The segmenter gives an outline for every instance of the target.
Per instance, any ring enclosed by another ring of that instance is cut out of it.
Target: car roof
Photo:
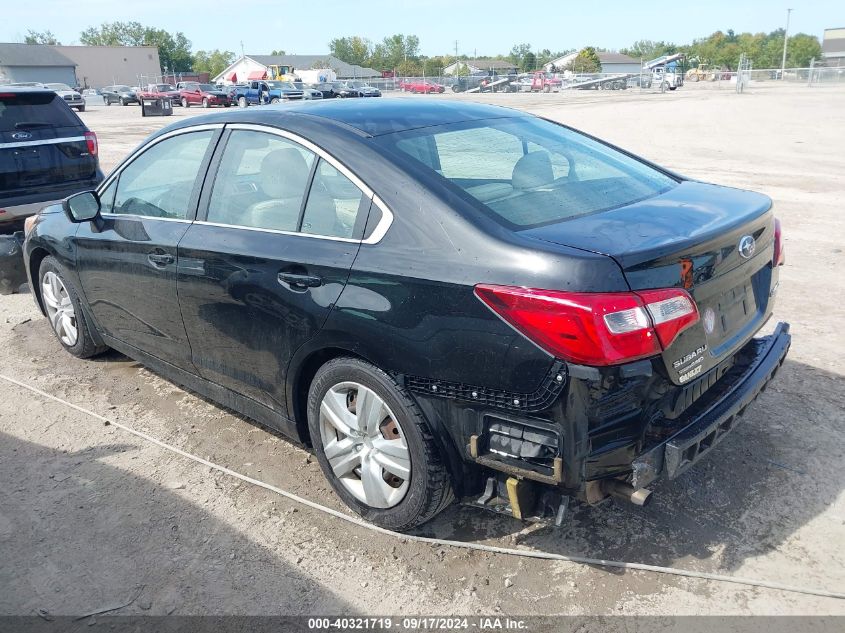
[[[447,101],[432,101],[409,98],[382,98],[377,100],[334,100],[297,102],[233,111],[227,111],[184,120],[166,128],[170,130],[202,123],[252,123],[270,125],[281,125],[298,117],[318,118],[347,128],[353,128],[368,136],[374,136],[424,127],[484,119],[527,117],[532,115],[514,109],[469,102]]]
[[[0,92],[10,93],[15,92],[24,92],[29,93],[33,92],[50,93],[56,93],[53,90],[39,86],[20,86],[4,85],[0,84]]]

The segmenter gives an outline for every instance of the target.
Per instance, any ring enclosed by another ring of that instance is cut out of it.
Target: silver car
[[[307,100],[322,99],[323,95],[321,91],[307,85],[301,81],[292,82],[295,88],[303,92],[303,99]]]
[[[85,112],[85,100],[81,93],[73,89],[65,83],[48,83],[43,85],[48,89],[52,90],[62,97],[69,106],[81,112]]]

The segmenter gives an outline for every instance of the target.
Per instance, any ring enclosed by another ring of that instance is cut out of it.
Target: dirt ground
[[[623,572],[568,563],[524,559],[413,543],[354,527],[193,463],[83,414],[0,381],[0,614],[82,614],[125,604],[119,614],[635,614],[845,614],[845,601],[641,572]],[[744,94],[689,85],[674,93],[590,92],[533,95],[417,96],[406,98],[477,99],[523,109],[581,128],[693,178],[760,191],[772,196],[785,233],[787,262],[782,272],[776,317],[792,323],[793,347],[781,374],[747,413],[742,424],[707,460],[675,481],[658,483],[651,507],[638,509],[611,503],[595,508],[575,507],[563,528],[524,529],[523,523],[457,505],[421,531],[425,535],[707,571],[842,591],[845,585],[845,502],[843,470],[845,443],[845,371],[842,367],[845,221],[845,88],[761,85]],[[0,371],[213,461],[334,508],[341,508],[310,453],[160,378],[133,361],[113,352],[93,361],[79,361],[64,353],[27,294],[0,298]],[[108,171],[147,134],[176,118],[202,112],[177,109],[175,118],[142,119],[138,107],[92,107],[81,116],[99,136],[103,169]]]

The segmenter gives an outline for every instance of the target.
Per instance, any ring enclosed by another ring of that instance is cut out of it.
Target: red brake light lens
[[[479,285],[475,287],[475,295],[504,320],[548,353],[575,363],[596,366],[614,365],[656,355],[671,344],[679,333],[698,321],[698,312],[694,302],[684,290],[676,289],[643,291],[638,293],[576,293],[507,286]]]
[[[98,143],[97,138],[95,133],[91,131],[88,131],[84,134],[86,142],[88,151],[91,156],[97,156],[98,152]]]
[[[774,243],[773,266],[779,266],[785,264],[785,257],[781,223],[779,219],[775,218],[774,223]]]

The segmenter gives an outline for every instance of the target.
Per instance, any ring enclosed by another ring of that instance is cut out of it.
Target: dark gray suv
[[[12,234],[22,229],[25,218],[34,214],[41,208],[75,193],[95,187],[104,179],[98,163],[98,145],[96,135],[89,130],[65,100],[51,89],[39,88],[0,86],[0,235],[0,293],[12,292],[16,278],[9,268],[20,268],[20,254]]]

